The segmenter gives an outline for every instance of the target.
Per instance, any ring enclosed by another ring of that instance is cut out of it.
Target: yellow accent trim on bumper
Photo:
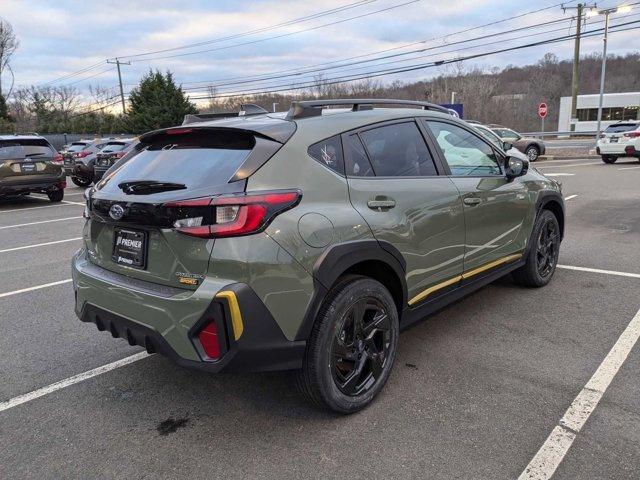
[[[241,336],[244,329],[242,317],[239,306],[237,298],[233,291],[223,291],[216,294],[216,298],[226,298],[230,311],[232,324],[235,340],[238,340]]]
[[[522,253],[517,253],[501,258],[469,271],[445,281],[432,286],[419,293],[407,302],[411,306],[419,302],[436,291],[456,283],[461,280],[469,278],[490,269],[508,262],[522,257]]]

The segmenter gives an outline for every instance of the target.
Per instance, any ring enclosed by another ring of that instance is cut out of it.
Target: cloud
[[[42,0],[4,0],[1,15],[13,25],[22,43],[12,63],[17,83],[24,85],[47,82],[110,58],[207,41],[265,27],[344,5],[355,0],[334,0],[319,2],[296,0],[253,0],[241,2],[182,1],[172,0],[159,2],[113,0],[87,2],[64,0],[53,2]],[[434,46],[446,47],[457,40],[564,17],[562,11],[555,8],[510,21],[456,35],[453,33],[535,9],[537,4],[522,0],[477,0],[472,3],[467,0],[423,0],[385,12],[296,34],[301,30],[402,3],[407,0],[378,0],[368,4],[324,17],[255,34],[226,40],[164,54],[168,55],[203,50],[213,50],[192,55],[148,61],[132,58],[132,65],[122,67],[124,83],[130,88],[149,67],[173,71],[177,81],[192,86],[198,82],[282,71],[359,56],[378,51],[393,53]],[[502,67],[511,64],[536,62],[545,52],[552,51],[562,58],[570,58],[572,50],[572,40],[561,43],[487,57],[469,63]],[[401,58],[354,66],[350,71],[331,70],[325,76],[344,75],[381,68],[389,68],[491,50],[497,45],[444,54],[431,51],[406,56],[423,57],[400,63]],[[115,72],[106,64],[65,80],[82,89],[93,83],[111,87],[117,85]],[[611,35],[610,52],[617,53],[633,50],[635,31]],[[382,78],[385,82],[397,79],[411,81],[440,73],[442,69],[432,68]],[[583,40],[582,54],[601,51],[601,40],[593,38]],[[398,49],[404,44],[426,41],[410,48]],[[528,42],[524,39],[505,42],[512,45]],[[274,85],[284,83],[287,79],[269,81]],[[551,35],[568,34],[568,20],[565,30]],[[531,42],[546,36],[531,37]],[[289,36],[264,40],[285,34]],[[255,40],[265,41],[240,45]]]

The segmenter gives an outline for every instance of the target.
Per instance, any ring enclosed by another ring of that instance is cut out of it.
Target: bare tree
[[[9,62],[11,57],[20,44],[17,38],[10,23],[1,18],[0,19],[0,96],[2,93],[2,85],[1,81],[3,72],[7,66],[10,70]]]

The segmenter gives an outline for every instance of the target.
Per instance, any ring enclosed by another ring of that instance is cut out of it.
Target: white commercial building
[[[602,128],[621,120],[640,119],[640,92],[627,92],[625,93],[609,93],[603,95]],[[577,98],[577,116],[576,131],[595,131],[597,128],[597,120],[599,97],[598,93],[588,95],[579,95]],[[560,101],[558,127],[558,131],[569,131],[571,122],[571,97],[562,97]]]

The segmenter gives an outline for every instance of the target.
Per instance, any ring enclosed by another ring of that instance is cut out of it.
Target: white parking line
[[[79,219],[80,219],[84,218],[81,216],[78,216],[74,217],[69,217],[42,221],[19,224],[14,225],[2,226],[1,225],[0,230],[28,226],[41,224],[48,223],[64,221]]]
[[[70,205],[85,205],[84,203],[70,202],[63,201],[63,203],[61,204],[45,205],[41,206],[21,208],[1,211],[0,212],[1,213],[20,212],[29,210],[38,209],[58,207]]]
[[[63,284],[70,283],[73,279],[66,279],[64,280],[58,281],[40,285],[29,287],[14,291],[2,293],[0,293],[0,298],[2,298],[19,294],[33,291],[46,288]]]
[[[604,274],[635,278],[640,278],[640,274],[608,270],[598,269],[583,267],[564,265],[558,264],[556,268],[571,270],[587,272]]]
[[[536,165],[537,167],[542,168],[556,168],[575,167],[593,165],[601,165],[604,163],[600,162],[585,162],[583,163],[568,164],[560,165],[551,165],[547,166],[541,165]]]
[[[576,194],[572,195],[570,195],[564,198],[565,202],[566,201],[570,200],[577,197],[579,196]]]
[[[570,173],[544,173],[544,175],[548,177],[563,176],[573,176],[576,174]]]
[[[75,384],[118,368],[135,362],[151,356],[146,352],[141,352],[122,359],[96,368],[60,381],[47,386],[16,397],[0,403],[0,412],[7,410],[14,407],[28,402]]]
[[[640,166],[636,166],[632,167],[627,167],[619,168],[616,170],[627,170],[636,169],[640,169]]]
[[[16,247],[0,250],[0,253],[4,253],[33,248],[68,242],[80,240],[83,238],[81,237],[72,238],[43,243]]]
[[[595,409],[611,382],[628,356],[640,336],[640,309],[623,332],[596,371],[569,407],[559,422],[554,428],[543,445],[521,474],[518,480],[550,479],[562,461],[579,432]]]
[[[84,206],[87,205],[83,202],[75,202],[63,200],[61,202],[65,204],[69,204],[76,205]]]

